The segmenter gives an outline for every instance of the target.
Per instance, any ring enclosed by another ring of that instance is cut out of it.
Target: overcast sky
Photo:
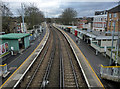
[[[14,14],[16,16],[18,16],[19,15],[17,9],[21,8],[21,3],[26,3],[24,4],[29,5],[29,3],[33,3],[42,11],[43,11],[46,17],[57,17],[61,14],[64,9],[70,7],[70,8],[74,8],[77,12],[78,13],[77,17],[90,16],[94,16],[94,13],[95,11],[106,10],[110,9],[115,6],[119,4],[117,2],[120,0],[96,0],[98,1],[94,0],[1,0],[4,2],[9,3],[9,6],[11,10]]]

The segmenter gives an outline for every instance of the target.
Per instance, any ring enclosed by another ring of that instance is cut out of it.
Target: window
[[[106,39],[101,40],[104,41],[106,41]]]
[[[101,46],[101,42],[102,41],[98,40],[98,45]]]
[[[113,17],[117,17],[117,14],[115,13],[114,12]]]
[[[106,21],[106,18],[104,18],[104,21]]]
[[[113,28],[115,26],[115,22],[113,22],[112,24]]]
[[[111,26],[111,22],[109,22],[109,26]]]
[[[109,18],[111,18],[111,14],[109,14]]]

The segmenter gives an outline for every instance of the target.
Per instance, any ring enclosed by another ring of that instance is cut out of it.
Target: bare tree
[[[9,3],[2,3],[1,2],[0,7],[2,13],[1,17],[2,15],[2,31],[6,32],[7,33],[11,32],[10,31],[10,25],[12,21],[11,18],[12,14],[13,15],[9,8],[8,9],[9,5],[8,7]]]
[[[29,25],[29,29],[30,29],[34,26],[32,25],[37,25],[44,21],[44,16],[43,12],[38,9],[40,8],[37,8],[34,4],[30,4],[30,5],[25,7],[25,14],[24,12],[25,18],[25,22]]]
[[[62,19],[60,20],[63,24],[68,25],[69,24],[73,24],[71,23],[75,21],[75,17],[77,16],[77,12],[72,8],[68,8],[66,9],[65,9],[59,17]]]

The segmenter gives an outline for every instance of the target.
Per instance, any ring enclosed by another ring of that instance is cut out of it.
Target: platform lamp
[[[117,48],[116,59],[116,63],[115,61],[116,66],[117,66],[119,55],[118,57],[119,53],[119,49],[120,39],[120,35],[119,37],[120,33],[119,29],[120,29],[118,25],[118,37],[117,44]],[[120,19],[117,19],[117,23],[119,23]],[[118,4],[120,5],[120,0]]]
[[[115,31],[116,21],[115,20],[111,20],[114,22],[113,25],[114,27],[112,33],[112,43],[111,50],[111,54],[110,58],[109,67],[112,63],[112,54],[114,41],[114,35]]]
[[[21,3],[22,13],[22,22],[23,28],[23,32],[26,33],[26,31],[24,25],[24,7],[23,3]]]
[[[120,36],[119,29],[118,27],[118,37],[117,44],[117,48],[116,59],[116,63],[115,61],[116,66],[117,66],[119,55],[118,57],[119,53],[119,47],[120,39],[119,34]]]

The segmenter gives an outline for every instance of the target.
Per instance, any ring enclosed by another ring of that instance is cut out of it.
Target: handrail
[[[120,68],[120,66],[105,66],[101,65],[102,68],[114,68],[112,67],[116,68]]]
[[[5,65],[0,65],[0,67],[3,67],[7,65],[8,64],[3,64]]]

